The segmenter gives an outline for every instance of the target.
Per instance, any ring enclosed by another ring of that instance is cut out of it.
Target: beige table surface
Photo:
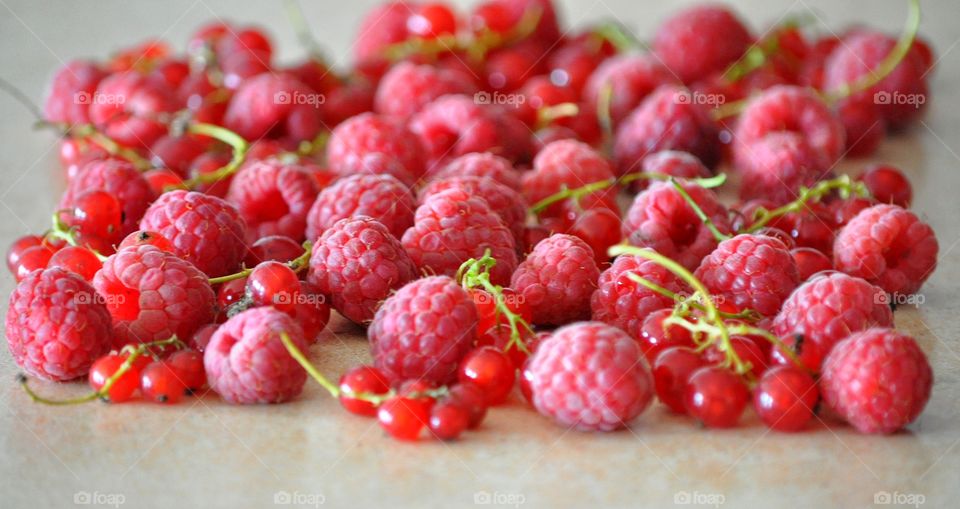
[[[140,403],[56,408],[33,405],[13,382],[17,368],[4,348],[0,362],[0,507],[56,507],[120,503],[125,507],[265,507],[302,504],[335,507],[453,507],[483,505],[550,507],[717,505],[728,507],[871,507],[876,502],[922,503],[922,507],[960,506],[960,462],[958,300],[956,281],[960,273],[960,156],[960,72],[955,0],[926,1],[922,31],[934,42],[939,58],[927,117],[906,136],[888,141],[876,157],[908,168],[916,192],[916,210],[932,224],[941,242],[940,267],[923,289],[924,304],[896,312],[897,326],[916,335],[931,358],[937,382],[925,413],[906,431],[891,437],[861,436],[842,426],[818,426],[797,435],[771,434],[749,413],[740,429],[707,432],[655,405],[628,430],[609,434],[584,434],[559,428],[524,406],[518,397],[492,412],[481,430],[456,443],[401,443],[385,438],[374,421],[348,416],[312,382],[294,403],[276,406],[239,407],[224,405],[213,395],[168,407]],[[54,68],[71,57],[107,55],[115,46],[158,34],[181,46],[193,28],[213,16],[270,27],[283,59],[300,55],[279,3],[197,0],[154,2],[51,2],[0,0],[0,74],[39,99]],[[54,136],[30,131],[31,117],[11,99],[0,94],[0,244],[4,249],[15,236],[44,229],[62,186]],[[785,12],[812,13],[822,31],[859,21],[894,31],[901,26],[906,3],[895,0],[823,1],[740,1],[739,9],[756,28],[777,21]],[[616,17],[645,37],[673,6],[636,0],[563,0],[567,22],[579,26],[591,20]],[[337,59],[346,55],[359,14],[377,2],[370,0],[304,2],[311,25]],[[333,375],[369,358],[362,332],[337,319],[311,354],[323,371]],[[38,384],[38,390],[63,396],[81,393],[81,385]],[[3,270],[0,293],[8,296],[14,280]]]

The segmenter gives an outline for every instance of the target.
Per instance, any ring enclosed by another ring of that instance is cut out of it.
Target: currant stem
[[[322,49],[309,27],[301,5],[297,0],[285,0],[284,5],[288,19],[291,24],[299,42],[306,50],[311,59],[317,62],[325,62]]]
[[[671,184],[687,203],[694,211],[698,217],[710,231],[719,243],[732,237],[719,231],[711,219],[706,215],[702,209],[693,199],[683,187],[675,178],[672,177],[668,180]]]
[[[537,130],[546,127],[558,119],[576,116],[579,112],[579,108],[576,103],[566,102],[550,106],[543,107],[537,110],[537,115],[536,126]]]
[[[63,240],[72,246],[81,247],[88,250],[94,254],[100,262],[105,261],[108,257],[100,253],[96,250],[88,246],[80,244],[76,239],[74,229],[67,226],[60,218],[61,211],[56,211],[52,217],[52,228],[45,234],[49,237]]]
[[[313,245],[309,240],[303,243],[304,252],[296,258],[287,262],[287,266],[297,274],[309,266],[309,261],[313,251]],[[254,269],[252,266],[251,268],[245,268],[239,272],[218,277],[207,279],[211,285],[219,284],[247,277],[251,274]]]
[[[280,339],[290,354],[312,378],[320,384],[333,398],[339,398],[341,393],[339,387],[328,379],[322,374],[316,368],[304,355],[300,350],[292,341],[288,334],[284,330],[280,334]]]
[[[839,191],[842,198],[846,198],[852,195],[868,197],[870,193],[862,182],[854,182],[847,174],[836,178],[822,181],[809,188],[801,188],[799,197],[793,201],[770,211],[762,208],[758,209],[756,220],[741,233],[750,233],[755,232],[766,226],[775,219],[784,215],[802,210],[808,203],[819,200],[834,190]]]
[[[614,140],[614,128],[611,113],[611,107],[613,96],[613,89],[612,84],[606,83],[599,91],[597,99],[597,108],[596,115],[602,131],[605,148],[609,152]]]
[[[501,286],[493,284],[490,280],[489,272],[496,264],[496,260],[491,256],[491,252],[488,248],[480,259],[472,259],[462,264],[458,270],[456,277],[466,291],[479,287],[491,295],[495,303],[496,318],[498,323],[501,315],[505,317],[511,330],[511,338],[503,351],[507,351],[513,347],[529,355],[531,353],[522,339],[520,331],[521,326],[528,332],[532,334],[533,330],[520,315],[512,311],[506,304]]]
[[[539,214],[552,205],[570,199],[578,199],[594,192],[618,185],[625,185],[638,180],[651,180],[666,181],[671,180],[671,176],[663,173],[639,171],[625,174],[619,177],[593,182],[577,188],[566,188],[537,202],[529,208],[533,214]],[[689,179],[689,181],[707,189],[719,187],[726,182],[726,174],[721,173],[712,177]]]
[[[203,184],[215,183],[234,174],[244,162],[250,145],[245,139],[236,133],[225,128],[211,124],[201,123],[192,123],[187,128],[187,132],[211,137],[227,144],[234,150],[231,160],[223,167],[215,171],[198,175],[183,182],[182,186],[188,189],[193,189]]]
[[[678,294],[653,282],[635,273],[629,273],[628,278],[659,294],[671,299],[681,305],[687,305],[701,311],[705,310],[704,306],[695,299]],[[757,312],[751,309],[746,309],[737,313],[730,313],[718,310],[719,315],[725,319],[741,319],[751,321],[758,321],[761,317]]]

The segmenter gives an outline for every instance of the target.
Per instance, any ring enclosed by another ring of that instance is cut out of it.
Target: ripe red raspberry
[[[714,5],[699,5],[682,10],[663,22],[656,31],[653,48],[660,60],[685,83],[691,83],[716,72],[721,72],[743,55],[753,42],[753,37],[741,21],[726,7]]]
[[[887,328],[873,328],[853,334],[839,343],[826,358],[820,384],[825,402],[860,432],[885,434],[894,432],[912,422],[921,414],[930,396],[933,382],[933,374],[926,356],[914,338]]]
[[[71,209],[77,197],[92,190],[103,190],[115,196],[121,204],[123,215],[121,237],[139,229],[139,221],[156,197],[149,184],[137,170],[128,161],[112,160],[97,160],[87,163],[68,184],[59,204],[60,209]]]
[[[798,287],[784,302],[772,325],[773,332],[781,338],[799,334],[807,341],[817,344],[824,355],[838,342],[850,334],[874,326],[886,327],[893,325],[893,314],[888,306],[882,289],[862,279],[837,272],[826,272],[816,275]]]
[[[317,286],[320,292],[330,297],[334,308],[351,321],[362,324],[371,320],[378,306],[392,292],[417,277],[416,267],[400,243],[383,224],[368,216],[358,215],[339,220],[316,240],[310,260],[310,268],[307,280]]]
[[[539,325],[561,325],[579,320],[589,319],[591,311],[590,306],[591,296],[597,287],[600,272],[595,261],[593,250],[582,240],[574,236],[565,234],[555,234],[539,242],[513,274],[510,287],[523,297],[533,314],[533,322]]]
[[[531,205],[566,188],[578,188],[590,183],[613,179],[614,175],[609,162],[598,152],[588,145],[574,140],[559,140],[548,144],[539,152],[534,160],[534,170],[523,175],[523,195]],[[606,190],[594,193],[581,201],[600,201],[606,203],[613,211],[618,211],[615,199],[616,192],[612,187]],[[562,203],[549,207],[543,216],[556,216],[562,213]]]
[[[359,215],[370,216],[384,225],[395,237],[400,238],[413,223],[414,212],[416,205],[413,194],[406,186],[391,175],[353,175],[340,178],[319,193],[307,216],[307,239],[314,240],[341,219]]]
[[[786,245],[778,239],[764,235],[742,234],[720,243],[716,249],[702,261],[695,274],[715,298],[740,310],[752,309],[764,316],[773,316],[779,311],[783,302],[801,282],[797,266]]]
[[[91,102],[88,111],[90,120],[100,131],[113,140],[125,146],[146,148],[167,132],[167,127],[157,118],[163,114],[176,112],[178,104],[171,90],[162,81],[134,72],[123,72],[106,77],[100,82],[94,95],[89,98]]]
[[[487,152],[466,154],[452,160],[442,169],[432,175],[432,179],[439,179],[449,177],[473,176],[482,177],[488,177],[518,192],[521,188],[521,175],[507,159]]]
[[[593,292],[591,299],[592,320],[601,321],[620,328],[635,338],[640,338],[643,324],[650,313],[662,309],[671,307],[675,304],[674,300],[651,290],[630,278],[630,274],[635,274],[675,293],[681,294],[685,290],[679,279],[663,266],[652,261],[639,257],[627,255],[621,255],[616,258],[611,266],[600,274],[597,290]]]
[[[584,431],[610,431],[624,427],[646,409],[652,400],[654,392],[653,380],[637,342],[622,330],[600,322],[580,322],[560,328],[540,343],[525,370],[534,406],[540,413],[553,419],[560,425]]]
[[[412,281],[401,288],[386,300],[377,312],[368,330],[368,336],[375,365],[390,381],[419,380],[441,384],[451,382],[456,378],[458,364],[465,354],[470,351],[475,338],[477,313],[472,297],[451,278],[443,276],[433,276]]]
[[[284,235],[300,242],[304,239],[308,213],[319,192],[317,180],[311,168],[294,164],[288,165],[275,160],[253,162],[244,166],[233,178],[225,201],[234,205],[247,225],[247,233],[251,241],[270,235]]]
[[[66,125],[89,124],[89,108],[98,85],[103,78],[107,76],[107,72],[94,62],[74,60],[61,67],[52,78],[50,91],[45,102],[43,111],[44,117],[47,121],[68,124]]]
[[[721,157],[718,126],[710,117],[707,107],[692,100],[691,92],[677,86],[665,85],[652,92],[622,121],[615,134],[614,155],[618,175],[638,171],[641,162],[646,155],[663,150],[676,150],[688,152],[700,159],[706,166],[712,168],[718,163]]]
[[[487,104],[478,104],[472,96],[458,95],[448,95],[439,98],[426,105],[410,119],[410,128],[420,139],[426,150],[430,168],[440,168],[452,159],[473,152],[490,152],[511,159],[510,141],[502,129],[502,123],[497,117],[503,113]]]
[[[834,264],[837,269],[851,275],[863,278],[879,286],[891,294],[909,295],[917,292],[922,285],[936,268],[939,245],[932,228],[910,211],[896,205],[881,204],[865,209],[855,216],[838,234],[834,244]]]
[[[30,375],[53,381],[66,381],[86,375],[95,360],[111,349],[111,316],[92,286],[76,274],[60,268],[50,268],[35,271],[26,276],[16,287],[10,297],[6,318],[7,343],[14,361]]]
[[[599,100],[602,93],[609,93],[609,114],[614,126],[618,125],[629,113],[641,103],[644,98],[661,85],[676,84],[679,80],[656,58],[647,54],[625,54],[611,57],[599,65],[587,81],[584,91],[584,98],[591,112],[598,112]],[[609,92],[604,91],[609,86]]]
[[[94,276],[93,285],[106,302],[106,306],[113,319],[114,345],[118,347],[128,344],[135,344],[166,339],[175,334],[181,338],[189,338],[200,327],[213,321],[215,315],[216,297],[205,275],[194,266],[173,254],[159,249],[151,245],[146,244],[122,249],[104,261],[103,268]]]
[[[739,168],[742,173],[741,198],[745,200],[760,198],[766,199],[774,205],[782,205],[798,198],[801,187],[810,187],[818,181],[827,173],[828,167],[823,166],[822,158],[800,134],[791,132],[773,132],[743,148],[751,154],[747,165]]]
[[[232,317],[217,329],[204,351],[204,365],[210,387],[226,401],[235,404],[285,403],[300,394],[306,380],[306,372],[290,354],[281,340],[280,333],[286,333],[296,347],[305,353],[308,345],[301,328],[290,316],[269,306],[249,309]]]
[[[796,86],[774,86],[764,91],[749,103],[738,119],[734,137],[733,150],[735,163],[738,168],[748,167],[753,157],[752,145],[772,132],[785,131],[798,133],[805,138],[814,152],[821,156],[821,168],[831,168],[842,156],[845,145],[843,125],[823,101],[810,90]]]
[[[671,184],[666,182],[657,182],[636,196],[623,223],[622,232],[632,245],[653,248],[658,252],[673,259],[690,270],[695,269],[704,257],[713,251],[717,245],[717,240],[691,207]],[[726,210],[712,191],[690,182],[681,185],[722,233],[730,233],[731,229]]]
[[[402,235],[402,244],[417,266],[419,270],[440,275],[454,276],[462,263],[472,258],[481,258],[488,249],[497,263],[490,273],[493,284],[506,285],[517,264],[516,242],[510,230],[482,198],[470,194],[462,189],[449,189],[430,196],[417,208],[413,225]]]
[[[174,244],[176,254],[210,277],[217,277],[232,273],[239,265],[247,251],[245,225],[236,208],[222,199],[201,193],[178,190],[162,194],[150,207],[144,215],[139,229],[157,232]]]
[[[521,195],[516,191],[502,185],[490,178],[466,176],[462,177],[453,177],[433,180],[419,191],[419,202],[422,203],[432,195],[450,189],[462,189],[470,195],[484,199],[490,207],[501,219],[514,235],[517,245],[522,241],[527,215],[527,207]]]
[[[281,138],[293,141],[313,140],[321,130],[323,126],[320,116],[320,100],[316,93],[298,80],[288,75],[277,75],[270,73],[264,73],[243,81],[231,99],[224,116],[224,126],[249,140],[257,140],[263,138]]]
[[[401,62],[386,73],[379,83],[375,98],[375,112],[405,120],[416,113],[427,104],[444,95],[453,94],[473,94],[477,87],[470,81],[470,77],[456,71],[427,65],[419,65],[409,62]]]
[[[415,184],[423,174],[425,169],[425,155],[424,148],[419,138],[399,122],[371,113],[365,113],[346,120],[333,129],[327,144],[326,157],[331,171],[341,175],[348,175],[356,173],[390,174],[409,186]]]

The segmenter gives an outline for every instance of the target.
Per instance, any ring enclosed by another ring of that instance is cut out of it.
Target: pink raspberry
[[[933,382],[933,373],[926,356],[914,338],[887,328],[873,328],[853,334],[837,345],[825,360],[820,385],[825,402],[859,431],[863,433],[887,434],[896,431],[917,419],[929,400]]]
[[[395,237],[400,238],[407,229],[413,225],[413,218],[416,205],[413,194],[406,186],[391,175],[351,175],[339,179],[321,191],[308,213],[306,233],[309,240],[315,240],[336,222],[341,219],[359,215],[370,216],[384,225]]]
[[[893,325],[893,314],[887,305],[883,290],[862,279],[837,272],[826,272],[816,275],[798,287],[784,302],[772,325],[773,332],[781,338],[799,334],[806,340],[817,344],[825,355],[838,342],[850,334],[874,326],[886,327]]]
[[[480,177],[488,177],[518,192],[521,188],[520,179],[520,172],[516,170],[511,162],[504,158],[487,152],[480,153],[469,153],[452,160],[439,171],[432,175],[432,179],[439,179],[447,177],[475,176]]]
[[[424,147],[419,138],[399,122],[371,113],[365,113],[346,120],[333,129],[327,144],[326,156],[328,165],[333,172],[342,175],[348,175],[356,173],[390,174],[409,186],[417,182],[425,171],[425,156]]]
[[[539,152],[534,160],[534,170],[523,175],[523,194],[529,204],[534,204],[566,188],[578,188],[590,183],[614,179],[614,174],[609,162],[598,152],[588,145],[575,140],[560,140],[548,144]],[[599,201],[605,203],[613,210],[618,210],[615,199],[616,191],[611,187],[604,191],[597,192],[581,201]],[[558,216],[562,211],[562,204],[556,204],[548,209],[544,215],[549,216]]]
[[[177,190],[162,194],[150,207],[144,215],[139,229],[157,232],[174,244],[176,254],[210,277],[217,277],[232,273],[239,265],[247,251],[245,223],[234,206],[219,198],[201,193],[182,190]]]
[[[825,103],[810,90],[796,86],[774,86],[764,91],[749,103],[738,119],[735,131],[733,146],[734,162],[738,168],[749,167],[753,156],[752,145],[772,132],[783,131],[799,133],[808,142],[812,150],[821,157],[820,168],[831,168],[841,158],[845,145],[843,125]]]
[[[498,119],[499,110],[476,102],[472,96],[458,95],[448,95],[439,98],[426,105],[410,119],[410,128],[420,139],[426,149],[427,157],[431,168],[440,168],[450,160],[468,153],[477,152],[489,152],[509,158],[512,151],[508,149],[510,140],[502,129],[502,121]]]
[[[749,31],[733,12],[722,6],[714,5],[697,5],[682,10],[663,22],[656,31],[653,48],[660,60],[686,84],[705,78],[710,74],[723,71],[731,64],[741,58],[754,41]]]
[[[652,401],[654,392],[653,379],[637,342],[622,330],[600,322],[580,322],[560,328],[540,343],[532,357],[526,370],[534,407],[542,414],[553,419],[562,426],[585,431],[611,431],[624,427],[643,412]]]
[[[822,158],[800,134],[791,132],[773,132],[745,147],[750,155],[747,166],[741,167],[742,181],[740,196],[745,200],[760,198],[768,200],[774,205],[782,205],[798,198],[801,187],[810,187],[826,175],[828,167],[823,166]]]
[[[334,308],[351,321],[362,324],[370,321],[379,305],[392,291],[417,278],[416,267],[400,243],[386,228],[383,224],[368,216],[357,215],[352,217],[339,220],[316,240],[310,260],[310,268],[307,280],[316,285],[321,293],[330,296]]]
[[[668,182],[655,182],[647,189],[637,195],[628,211],[622,226],[622,232],[632,245],[651,248],[663,255],[671,258],[692,271],[700,264],[701,260],[716,248],[717,240],[677,190]],[[681,183],[683,187],[721,233],[730,234],[731,229],[726,210],[712,191],[692,183]]]
[[[629,255],[621,255],[616,258],[611,266],[600,274],[598,288],[591,296],[592,319],[616,326],[628,333],[634,338],[640,338],[643,324],[649,314],[660,309],[669,308],[676,304],[674,300],[651,290],[630,278],[630,274],[635,274],[675,293],[681,294],[686,290],[678,278],[661,265],[643,258]]]
[[[614,146],[614,157],[619,175],[637,171],[645,155],[663,150],[677,150],[691,153],[698,158],[708,167],[713,168],[720,160],[719,128],[711,118],[707,107],[692,100],[691,92],[677,86],[665,85],[652,92],[625,118],[616,131]]]
[[[97,63],[79,60],[69,62],[58,70],[51,81],[51,88],[44,105],[43,115],[47,121],[73,125],[90,123],[89,116],[89,109],[98,85],[107,74]]]
[[[235,92],[224,115],[224,126],[249,140],[257,140],[263,138],[282,138],[296,142],[313,140],[320,132],[323,126],[320,115],[319,97],[315,102],[309,99],[317,97],[317,93],[292,76],[263,73],[245,80]]]
[[[413,225],[402,235],[402,244],[420,270],[435,274],[451,276],[455,275],[461,264],[472,258],[481,258],[488,249],[497,263],[491,271],[491,280],[496,284],[505,285],[517,266],[516,244],[513,235],[501,219],[482,198],[470,194],[462,189],[449,189],[430,196],[417,208]]]
[[[443,276],[433,276],[409,282],[386,300],[377,312],[368,330],[368,336],[375,365],[389,380],[396,382],[415,379],[442,384],[455,380],[459,362],[471,348],[475,338],[477,322],[477,311],[472,298],[453,279]]]
[[[110,159],[111,160],[97,160],[87,163],[74,178],[70,180],[60,201],[59,208],[68,209],[72,207],[76,198],[85,192],[93,190],[103,190],[117,197],[120,202],[123,212],[122,235],[126,235],[139,229],[139,221],[155,199],[156,195],[141,173],[128,162]]]
[[[855,216],[838,234],[834,244],[834,264],[837,269],[851,275],[863,278],[879,286],[891,294],[907,295],[915,293],[935,270],[939,248],[937,239],[931,227],[917,217],[914,213],[899,206],[881,204],[865,209]]]
[[[111,316],[92,286],[77,274],[56,267],[34,271],[26,276],[16,287],[10,297],[6,320],[7,343],[14,361],[30,375],[53,381],[65,381],[85,376],[95,360],[111,349]]]
[[[162,81],[133,71],[114,74],[103,79],[99,84],[88,109],[90,121],[104,134],[121,145],[146,148],[167,132],[167,126],[157,118],[162,115],[173,113],[179,106],[171,90]],[[97,101],[97,97],[105,98]]]
[[[246,165],[232,178],[226,201],[234,205],[247,225],[247,233],[251,241],[268,235],[284,235],[300,242],[304,239],[308,213],[319,192],[317,180],[311,168],[295,164],[289,165],[276,160],[256,161]]]
[[[187,339],[200,327],[213,321],[216,309],[216,297],[205,275],[192,264],[172,254],[147,244],[143,244],[122,249],[104,261],[103,268],[95,274],[93,285],[106,302],[107,308],[113,318],[114,346],[120,347],[126,344],[135,344],[166,339],[175,334],[180,338]]]
[[[419,200],[421,204],[432,195],[450,189],[462,189],[470,195],[484,199],[490,207],[501,219],[506,226],[511,230],[518,245],[522,240],[526,221],[527,211],[526,204],[519,193],[487,177],[473,177],[465,176],[433,180],[419,191]]]
[[[644,98],[661,85],[676,84],[678,80],[659,60],[649,54],[624,54],[605,59],[590,76],[584,90],[584,98],[590,111],[598,112],[599,99],[609,86],[610,102],[609,113],[614,126],[618,125]]]
[[[453,94],[474,94],[476,87],[465,74],[451,70],[427,65],[417,65],[410,62],[401,62],[388,71],[380,81],[375,98],[375,112],[405,120],[419,111],[427,104],[444,95]]]
[[[778,239],[764,235],[742,234],[720,243],[716,249],[702,261],[695,273],[714,297],[732,304],[739,310],[751,309],[765,316],[775,316],[783,302],[801,282],[797,265],[786,245]]]
[[[566,234],[555,234],[539,242],[513,274],[510,286],[523,297],[533,314],[533,322],[539,325],[561,325],[590,317],[591,296],[597,287],[600,272],[591,247],[578,237]]]
[[[306,372],[290,354],[283,343],[280,334],[286,333],[296,347],[306,354],[308,344],[299,325],[289,315],[268,306],[249,309],[232,317],[217,329],[204,351],[204,366],[210,387],[226,401],[235,404],[285,403],[300,394],[306,380]]]

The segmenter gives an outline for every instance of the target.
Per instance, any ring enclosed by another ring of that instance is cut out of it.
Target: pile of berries
[[[887,133],[903,132],[924,110],[881,98],[926,94],[934,54],[917,35],[918,5],[912,0],[907,28],[898,39],[865,27],[814,38],[794,23],[754,32],[725,6],[690,6],[662,23],[645,51],[618,25],[565,30],[552,0],[484,0],[464,14],[441,2],[393,0],[371,11],[360,24],[352,68],[335,71],[318,54],[290,67],[274,62],[272,40],[259,28],[217,21],[198,29],[182,54],[156,40],[121,50],[106,61],[71,61],[56,73],[40,120],[62,136],[61,155],[67,186],[48,231],[15,240],[6,259],[19,284],[10,298],[5,330],[12,357],[29,376],[58,383],[88,377],[91,394],[54,402],[20,379],[29,396],[42,403],[121,402],[136,397],[170,404],[206,388],[231,404],[281,403],[297,398],[311,377],[351,413],[373,417],[395,438],[414,441],[426,433],[451,440],[480,425],[489,408],[511,402],[516,386],[532,408],[563,426],[602,432],[623,428],[657,402],[708,427],[735,427],[750,403],[765,426],[782,431],[803,430],[825,407],[863,433],[891,433],[915,421],[929,399],[933,372],[916,340],[894,329],[892,305],[918,292],[937,266],[938,243],[933,231],[910,207],[913,192],[903,170],[870,164],[855,178],[832,171],[843,154],[870,155]],[[372,358],[332,381],[308,361],[333,313],[366,329]],[[728,181],[720,169],[738,174],[740,203],[726,204],[715,190]],[[618,198],[633,194],[632,205],[622,211]]]

